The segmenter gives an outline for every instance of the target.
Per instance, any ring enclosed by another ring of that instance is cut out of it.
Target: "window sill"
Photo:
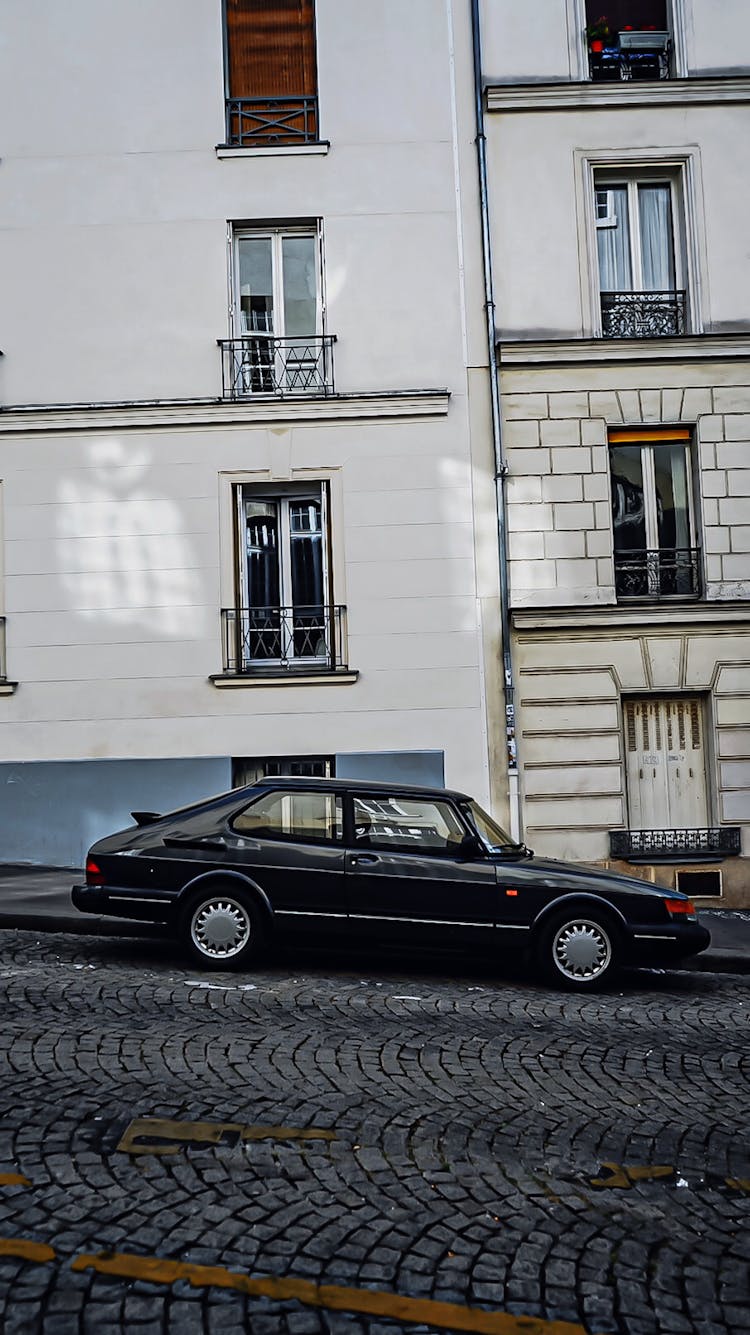
[[[330,141],[318,141],[314,143],[256,147],[251,146],[219,144],[215,148],[216,156],[220,159],[259,157],[272,157],[303,156],[307,155],[320,156],[327,155],[330,148]]]
[[[694,77],[673,79],[599,82],[585,81],[581,82],[561,81],[557,83],[533,85],[490,85],[486,92],[488,112],[507,112],[567,110],[580,111],[631,106],[715,104],[724,102],[745,103],[750,99],[750,79],[743,75],[725,77]]]
[[[285,686],[329,685],[333,684],[346,685],[355,684],[360,674],[357,670],[342,669],[333,671],[270,671],[254,674],[223,673],[210,675],[208,679],[212,685],[220,689],[257,688]]]
[[[11,695],[17,690],[19,683],[5,680],[0,680],[0,696]]]

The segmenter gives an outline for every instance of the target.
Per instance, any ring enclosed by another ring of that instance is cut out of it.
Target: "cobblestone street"
[[[474,963],[277,956],[256,974],[196,975],[163,943],[4,932],[0,974],[3,1002],[0,1168],[0,1325],[5,1335],[103,1335],[107,1332],[313,1335],[317,1332],[467,1331],[716,1335],[750,1330],[747,979],[701,972],[637,973],[598,997],[563,996],[518,975]]]

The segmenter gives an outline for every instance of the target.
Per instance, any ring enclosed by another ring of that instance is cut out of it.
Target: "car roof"
[[[248,785],[246,791],[256,790],[299,789],[303,791],[362,792],[386,795],[416,796],[430,798],[445,798],[464,801],[472,800],[467,794],[454,790],[410,784],[400,784],[374,780],[341,779],[292,776],[274,776],[256,780],[252,785]]]

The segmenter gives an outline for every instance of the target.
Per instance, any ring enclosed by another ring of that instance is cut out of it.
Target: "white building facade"
[[[166,809],[268,772],[299,772],[439,782],[474,792],[503,811],[502,745],[487,730],[487,696],[499,695],[496,541],[473,152],[470,11],[442,0],[362,5],[345,0],[160,0],[160,4],[8,0],[3,15],[2,288],[0,387],[0,840],[3,859],[78,865],[92,839],[127,822],[132,808]]]
[[[617,867],[687,891],[705,903],[750,904],[750,272],[745,219],[750,201],[750,10],[743,0],[546,0],[532,6],[489,0],[482,7],[489,195],[508,509],[510,588],[521,788],[525,837],[538,851]]]

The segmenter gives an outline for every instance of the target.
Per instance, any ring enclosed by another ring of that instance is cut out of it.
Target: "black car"
[[[557,983],[591,990],[622,964],[667,964],[705,949],[710,940],[689,898],[630,877],[536,857],[522,844],[514,843],[472,798],[454,791],[362,782],[279,778],[264,780],[164,815],[134,811],[136,826],[94,843],[86,862],[86,885],[73,887],[73,902],[80,911],[169,924],[195,960],[209,968],[237,967],[257,958],[269,937],[301,930],[306,939],[443,947],[524,949]]]

